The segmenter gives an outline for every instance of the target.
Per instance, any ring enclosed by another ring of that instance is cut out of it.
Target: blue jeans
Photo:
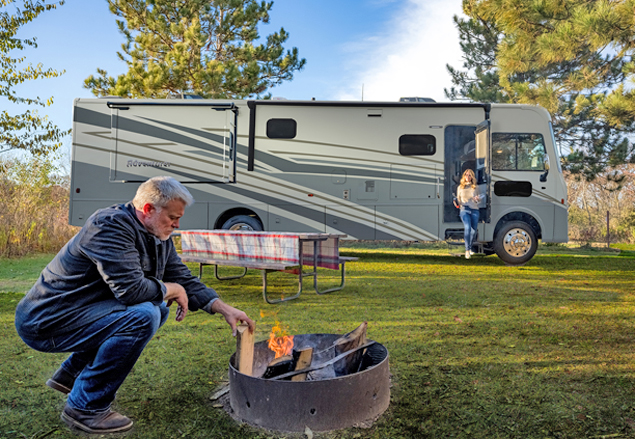
[[[61,365],[64,370],[76,378],[74,385],[67,399],[67,405],[86,414],[92,414],[109,409],[118,389],[132,369],[146,345],[168,318],[169,310],[164,303],[158,306],[148,302],[127,307],[125,311],[116,311],[69,333],[45,339],[24,339],[25,343],[33,349],[44,352],[73,352]]]
[[[460,217],[464,225],[464,238],[466,251],[470,251],[475,237],[476,237],[477,229],[479,218],[479,210],[462,207],[460,211]]]

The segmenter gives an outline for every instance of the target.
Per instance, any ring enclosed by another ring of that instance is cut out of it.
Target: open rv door
[[[111,138],[113,142],[111,151],[110,172],[110,181],[129,182],[141,182],[158,175],[168,175],[183,183],[236,183],[236,158],[237,118],[238,108],[232,103],[181,102],[159,101],[117,101],[108,101],[107,106],[111,109]]]
[[[489,223],[491,219],[491,164],[490,155],[491,135],[490,120],[485,120],[476,126],[475,135],[476,176],[478,184],[479,194],[483,194],[486,196],[478,202],[481,215],[480,220],[484,222]]]

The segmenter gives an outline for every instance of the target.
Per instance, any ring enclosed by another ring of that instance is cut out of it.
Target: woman
[[[466,253],[464,254],[467,260],[473,253],[471,250],[473,241],[476,235],[479,218],[479,213],[478,202],[483,196],[479,195],[474,172],[468,168],[463,174],[457,192],[457,196],[454,202],[455,207],[460,208],[460,217],[464,225],[465,230],[464,235]]]

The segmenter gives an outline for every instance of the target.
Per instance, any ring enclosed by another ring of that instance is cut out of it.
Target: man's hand
[[[212,305],[212,310],[213,312],[222,314],[227,322],[230,326],[232,330],[233,335],[236,336],[236,327],[239,322],[243,322],[248,324],[250,332],[254,333],[255,327],[255,322],[248,317],[244,312],[224,303],[222,300],[218,299]]]
[[[180,322],[184,319],[187,313],[188,309],[188,298],[185,290],[179,283],[164,282],[167,290],[166,294],[164,298],[167,302],[167,306],[170,307],[173,302],[177,302],[176,321]]]

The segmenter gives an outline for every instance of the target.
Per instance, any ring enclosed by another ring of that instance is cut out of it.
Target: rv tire
[[[263,227],[259,220],[255,218],[245,215],[237,215],[229,219],[222,225],[221,229],[232,230],[261,231],[263,231]]]
[[[513,221],[503,225],[497,233],[494,239],[494,250],[499,257],[505,264],[514,266],[523,265],[535,255],[537,248],[537,241],[534,231],[530,225],[522,221]]]

